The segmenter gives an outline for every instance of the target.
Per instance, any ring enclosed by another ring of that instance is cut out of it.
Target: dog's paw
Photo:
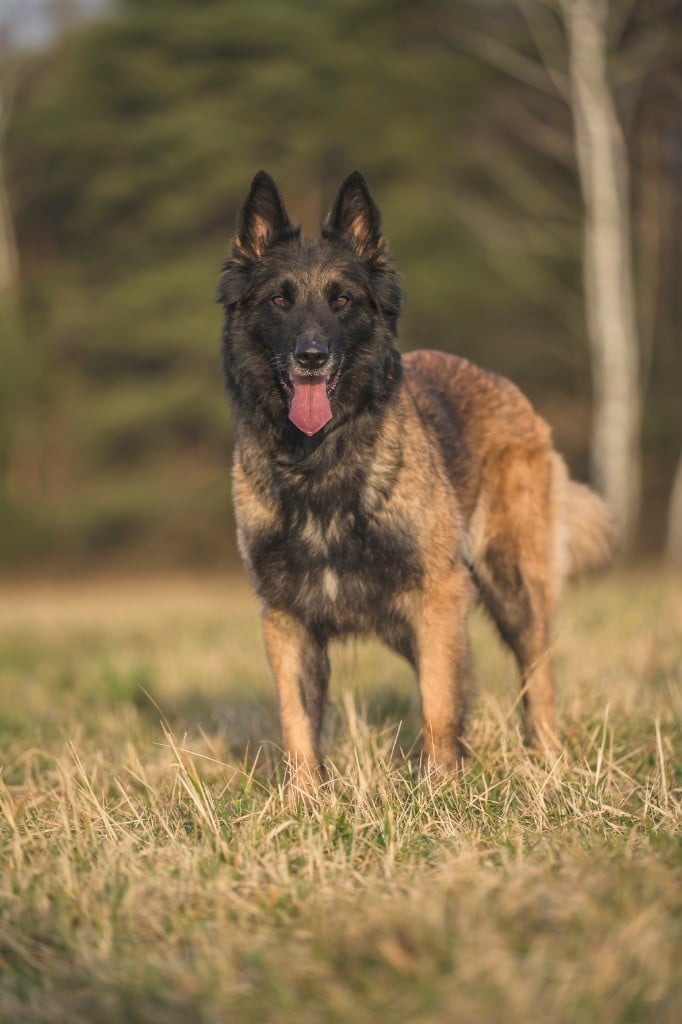
[[[319,803],[327,778],[323,763],[312,764],[308,762],[301,762],[289,761],[286,771],[283,791],[285,800],[291,808],[304,807],[314,807]]]

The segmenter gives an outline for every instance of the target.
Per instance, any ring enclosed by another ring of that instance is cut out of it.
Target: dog
[[[526,743],[548,754],[557,749],[550,643],[551,618],[565,578],[606,563],[614,545],[614,521],[602,500],[586,486],[570,480],[563,459],[553,450],[549,427],[513,383],[462,358],[435,351],[415,351],[401,358],[396,338],[402,295],[377,208],[362,174],[355,170],[343,182],[318,239],[306,238],[292,225],[275,181],[263,170],[255,176],[239,215],[231,253],[223,265],[217,297],[225,312],[222,346],[225,381],[236,421],[233,490],[239,552],[262,603],[265,646],[278,691],[284,741],[293,777],[304,782],[323,778],[320,736],[329,678],[328,644],[354,634],[374,634],[415,666],[422,710],[422,763],[443,772],[457,771],[465,751],[463,738],[469,692],[467,613],[475,591],[516,658],[520,675]]]

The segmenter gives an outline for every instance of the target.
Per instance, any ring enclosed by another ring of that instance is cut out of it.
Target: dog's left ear
[[[381,231],[381,219],[379,211],[371,196],[367,183],[363,175],[357,170],[349,174],[343,182],[326,220],[323,225],[323,232],[336,232],[342,235],[360,257],[380,263],[386,254],[386,243]]]

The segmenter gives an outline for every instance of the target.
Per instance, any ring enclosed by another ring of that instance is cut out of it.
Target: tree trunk
[[[628,157],[607,76],[605,23],[607,11],[607,0],[559,0],[568,40],[571,99],[578,169],[585,210],[583,266],[587,324],[592,356],[594,403],[591,458],[595,484],[609,504],[620,526],[624,551],[632,548],[638,521],[641,497],[641,396],[639,376],[639,349],[636,329],[629,199]]]
[[[666,543],[666,559],[676,565],[682,565],[682,453],[678,460],[669,503]]]
[[[18,254],[13,220],[4,171],[2,139],[4,121],[3,116],[3,97],[0,91],[0,301],[12,306],[17,298],[19,282],[19,267]]]

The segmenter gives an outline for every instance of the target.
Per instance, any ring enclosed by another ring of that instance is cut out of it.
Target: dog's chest
[[[261,596],[270,604],[288,609],[311,625],[332,635],[375,630],[381,617],[388,615],[395,596],[418,585],[422,574],[418,550],[410,524],[391,513],[368,513],[348,494],[338,493],[323,504],[293,502],[285,507],[277,525],[265,530],[242,529],[243,547]]]

